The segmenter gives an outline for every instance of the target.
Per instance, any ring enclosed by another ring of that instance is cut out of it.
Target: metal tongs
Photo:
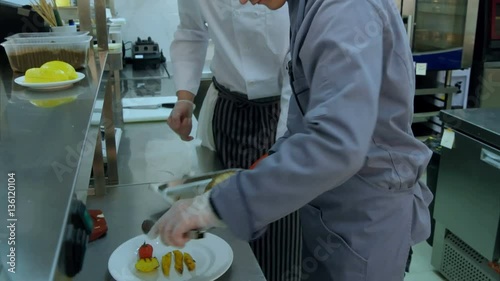
[[[169,200],[169,196],[165,194],[169,189],[173,189],[180,190],[181,193],[192,188],[193,189],[199,188],[201,186],[205,189],[208,184],[216,177],[223,174],[230,172],[236,172],[242,169],[227,169],[208,173],[192,177],[188,177],[181,179],[175,180],[168,182],[152,184],[151,187],[153,190],[161,194],[172,204],[175,200]],[[205,237],[206,230],[193,230],[187,233],[190,239],[200,239]],[[142,229],[145,234],[149,233],[155,222],[151,220],[145,220],[142,225]],[[195,195],[195,191],[191,194]]]
[[[242,169],[227,169],[208,173],[192,177],[185,178],[163,183],[158,183],[154,185],[157,191],[161,192],[169,188],[183,189],[202,185],[206,185],[212,181],[216,177],[222,174],[229,172],[236,172]]]

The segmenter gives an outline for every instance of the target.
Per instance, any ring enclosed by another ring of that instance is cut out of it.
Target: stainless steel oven
[[[401,6],[402,16],[405,22],[411,42],[414,60],[417,63],[425,63],[427,66],[427,70],[449,70],[470,68],[472,62],[479,3],[479,0],[404,0],[399,3],[399,0],[395,0],[397,5]]]

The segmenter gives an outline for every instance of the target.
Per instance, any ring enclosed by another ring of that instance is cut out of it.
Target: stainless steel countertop
[[[99,209],[103,211],[106,218],[109,230],[105,238],[89,243],[82,272],[74,280],[113,280],[108,271],[107,264],[109,257],[116,248],[126,241],[142,233],[140,227],[143,220],[151,217],[156,218],[165,212],[165,202],[150,190],[148,183],[168,181],[188,175],[193,175],[223,169],[220,163],[216,158],[215,153],[199,145],[199,141],[184,142],[172,131],[164,121],[157,122],[127,123],[120,127],[123,131],[117,155],[119,182],[117,186],[109,188],[108,193],[102,197],[90,195],[87,199],[87,208],[92,209]],[[122,97],[153,96],[163,96],[174,95],[173,81],[167,77],[161,69],[155,75],[155,71],[133,73],[128,65],[121,74]],[[238,240],[226,229],[219,229],[212,232],[222,238],[230,244],[234,253],[234,260],[230,270],[217,280],[257,281],[266,280],[247,242]],[[143,91],[138,92],[139,85],[142,81],[151,86]]]
[[[149,189],[149,185],[132,185],[128,186],[115,187],[108,190],[108,194],[103,197],[88,197],[87,208],[102,210],[108,224],[108,231],[106,236],[88,244],[83,270],[74,280],[89,281],[114,280],[110,275],[107,267],[109,258],[112,253],[119,245],[136,236],[142,234],[141,225],[143,220],[149,218],[158,219],[165,211],[165,201]],[[227,241],[234,253],[234,259],[231,268],[217,280],[230,281],[264,281],[265,279],[248,244],[233,237],[227,229],[218,229],[211,232]]]
[[[23,74],[11,72],[9,66],[0,66],[0,183],[2,187],[0,193],[0,220],[3,224],[0,228],[0,279],[27,281],[52,280],[57,273],[57,265],[59,253],[70,206],[79,172],[82,159],[86,157],[93,157],[93,151],[87,153],[82,150],[82,145],[88,136],[92,109],[97,96],[100,92],[99,87],[102,76],[102,65],[106,64],[107,52],[95,53],[90,51],[89,67],[79,72],[85,73],[87,77],[69,89],[50,93],[33,92],[14,83],[13,79]],[[15,229],[12,234],[7,227],[8,223],[7,195],[8,173],[15,173]],[[76,100],[57,107],[45,108],[35,106],[28,100],[52,96],[62,97],[77,96]],[[12,246],[15,246],[15,274],[8,273],[7,254]],[[8,245],[8,236],[15,237],[15,245]]]
[[[441,113],[441,118],[446,125],[458,131],[460,131],[498,148],[500,148],[500,108],[473,108],[469,109],[443,110]]]

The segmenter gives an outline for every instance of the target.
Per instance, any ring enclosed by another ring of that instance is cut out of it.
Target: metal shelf
[[[453,94],[458,92],[460,90],[456,87],[452,86],[446,87],[445,84],[440,82],[434,83],[436,85],[430,86],[431,85],[426,85],[425,82],[420,87],[416,89],[416,95],[418,96],[425,95],[446,94]]]
[[[426,112],[418,113],[414,113],[413,119],[413,123],[419,123],[426,122],[431,118],[439,115],[439,111],[434,111],[432,112]]]

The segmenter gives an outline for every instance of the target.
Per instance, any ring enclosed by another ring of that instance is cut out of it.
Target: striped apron
[[[274,143],[280,114],[280,96],[266,98],[249,101],[246,95],[230,91],[220,84],[213,77],[213,84],[218,92],[218,98],[215,106],[212,124],[214,141],[217,155],[225,168],[238,168],[247,169],[257,160],[268,151]],[[265,276],[268,281],[300,281],[301,272],[302,232],[299,221],[299,215],[297,211],[269,225],[268,230],[259,239],[252,241],[250,245]]]

